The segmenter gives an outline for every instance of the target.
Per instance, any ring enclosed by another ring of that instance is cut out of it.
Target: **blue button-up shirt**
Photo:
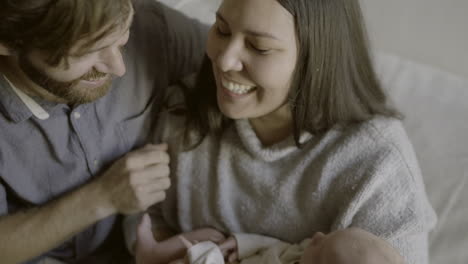
[[[115,79],[108,94],[92,103],[71,107],[65,104],[58,104],[45,101],[38,98],[32,98],[49,116],[45,121],[37,117],[12,88],[9,82],[0,73],[0,216],[15,213],[16,211],[38,206],[77,188],[102,173],[114,161],[129,151],[145,144],[146,139],[155,123],[165,88],[183,76],[195,70],[201,61],[206,34],[206,28],[174,11],[168,9],[153,1],[140,1],[141,6],[137,7],[125,56],[127,72],[122,78]],[[91,227],[49,254],[72,259],[79,259],[90,254],[106,239],[116,218],[111,217]]]

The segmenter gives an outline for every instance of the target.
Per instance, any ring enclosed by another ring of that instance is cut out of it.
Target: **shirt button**
[[[80,119],[81,115],[79,112],[74,112],[74,118],[76,119]]]

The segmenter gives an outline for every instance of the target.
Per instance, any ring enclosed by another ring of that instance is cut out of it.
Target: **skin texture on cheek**
[[[70,104],[82,104],[91,102],[105,95],[110,87],[110,78],[100,86],[87,89],[78,87],[80,81],[107,77],[109,75],[92,70],[79,78],[68,82],[61,82],[54,79],[35,67],[25,56],[20,56],[19,61],[19,66],[29,79],[37,85],[53,95],[64,100],[65,101]]]

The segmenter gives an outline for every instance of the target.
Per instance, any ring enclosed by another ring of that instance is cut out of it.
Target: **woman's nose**
[[[243,67],[243,65],[240,54],[241,51],[239,47],[237,47],[235,43],[231,43],[227,45],[222,49],[221,49],[216,60],[218,68],[222,70],[223,72],[236,71],[242,71]]]

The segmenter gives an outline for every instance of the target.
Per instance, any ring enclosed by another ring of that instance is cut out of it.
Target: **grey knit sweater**
[[[428,264],[428,233],[436,224],[436,216],[427,198],[420,170],[412,147],[400,121],[381,117],[340,130],[331,130],[319,138],[303,132],[301,139],[305,144],[301,150],[296,147],[292,137],[272,146],[264,147],[253,130],[248,120],[238,120],[221,135],[206,137],[196,149],[184,153],[181,142],[184,120],[180,117],[168,113],[158,137],[170,145],[172,186],[165,201],[159,205],[159,217],[176,230],[189,231],[197,228],[210,226],[228,233],[255,233],[277,238],[287,242],[296,243],[311,236],[318,231],[327,232],[352,226],[364,229],[390,242],[409,263]]]

